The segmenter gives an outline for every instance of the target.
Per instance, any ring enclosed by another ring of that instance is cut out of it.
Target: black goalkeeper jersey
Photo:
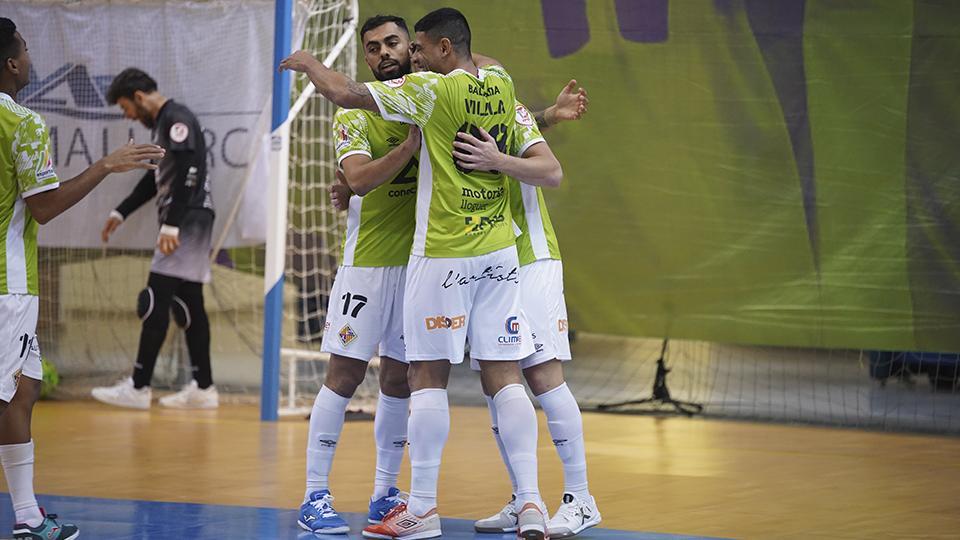
[[[205,139],[200,125],[195,115],[184,105],[168,100],[159,111],[153,133],[153,142],[167,151],[159,163],[157,171],[151,171],[144,176],[130,195],[115,209],[125,217],[155,196],[160,224],[179,227],[188,210],[207,210],[213,213],[213,207],[207,168]]]

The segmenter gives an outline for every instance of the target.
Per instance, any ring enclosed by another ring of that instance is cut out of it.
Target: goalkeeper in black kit
[[[152,397],[150,384],[159,351],[165,339],[171,315],[184,329],[194,377],[181,391],[158,400],[162,406],[177,408],[217,408],[218,394],[212,379],[210,352],[210,329],[202,294],[203,283],[210,280],[210,253],[214,214],[207,171],[205,140],[198,119],[187,107],[159,94],[155,80],[139,69],[128,68],[115,77],[108,90],[107,101],[120,106],[126,118],[140,122],[152,131],[154,142],[167,151],[155,172],[151,171],[142,178],[131,194],[110,213],[102,232],[104,243],[130,214],[150,200],[156,198],[160,228],[147,285],[137,298],[137,311],[142,323],[139,346],[132,377],[125,378],[112,386],[92,389],[92,396],[103,403],[130,408],[149,409]]]

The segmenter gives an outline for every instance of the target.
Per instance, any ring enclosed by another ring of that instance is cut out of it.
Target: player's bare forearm
[[[38,223],[45,224],[70,208],[81,200],[101,182],[110,173],[101,160],[68,181],[64,182],[56,189],[36,194],[25,199],[32,216]]]
[[[305,73],[320,93],[338,106],[345,108],[360,108],[378,112],[375,101],[366,86],[359,83],[344,75],[325,66],[309,52],[300,49],[283,60],[278,67],[279,71],[290,70]]]
[[[366,85],[359,83],[340,73],[329,69],[317,61],[317,65],[307,72],[309,77],[320,93],[342,108],[357,109],[364,109],[379,113],[375,100]]]
[[[545,142],[533,145],[521,158],[502,154],[496,169],[526,184],[543,187],[558,187],[562,180],[563,174],[562,167]]]
[[[371,160],[365,156],[359,155],[347,157],[341,164],[347,184],[353,192],[361,197],[380,186],[393,180],[410,161],[417,152],[419,145],[419,132],[414,132],[415,128],[411,128],[411,135],[402,143],[383,156],[375,160]]]

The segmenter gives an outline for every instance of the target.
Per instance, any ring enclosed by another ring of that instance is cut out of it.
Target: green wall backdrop
[[[491,0],[487,1],[361,0],[361,20],[380,12],[404,16],[411,27],[425,12],[449,4],[462,10],[472,25],[474,50],[500,59],[513,75],[521,98],[533,109],[548,106],[566,81],[574,77],[589,91],[590,111],[581,123],[563,125],[545,134],[565,169],[564,185],[546,195],[564,254],[567,299],[573,327],[586,331],[774,345],[960,351],[960,3],[952,0],[793,0]],[[358,71],[365,81],[371,77],[362,59]]]

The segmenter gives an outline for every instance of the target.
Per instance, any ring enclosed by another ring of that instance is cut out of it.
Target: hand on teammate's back
[[[479,132],[481,138],[479,139],[466,132],[459,132],[453,143],[454,147],[453,156],[457,165],[465,169],[485,171],[492,171],[501,168],[500,161],[504,156],[500,151],[493,137],[482,128]]]
[[[553,108],[551,123],[555,123],[559,121],[578,120],[586,113],[589,101],[587,97],[586,92],[582,87],[576,90],[577,86],[577,81],[573,78],[561,91],[558,95],[556,102]]]
[[[165,150],[159,146],[151,144],[136,144],[130,143],[119,148],[104,158],[104,165],[109,173],[118,173],[130,171],[136,169],[140,169],[157,170],[157,165],[149,160],[159,160],[163,158]]]
[[[346,182],[346,178],[341,170],[337,168],[336,173],[337,182],[333,183],[329,188],[330,201],[334,208],[340,211],[345,211],[349,206],[349,202],[352,192]]]

